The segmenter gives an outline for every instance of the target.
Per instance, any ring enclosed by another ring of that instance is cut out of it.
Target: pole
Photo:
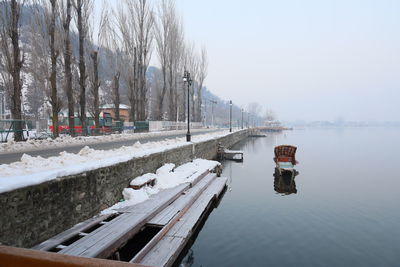
[[[212,128],[214,128],[214,104],[212,101]]]
[[[232,132],[232,100],[230,100],[230,132]]]
[[[187,127],[187,133],[186,137],[188,143],[189,142],[191,141],[190,126],[190,94],[190,78],[188,74],[187,86],[188,90],[187,91],[187,110],[188,114]]]
[[[204,104],[204,115],[205,113],[204,120],[204,124],[206,128],[208,128],[207,123],[207,98]]]
[[[241,110],[242,112],[242,116],[241,129],[243,129],[243,109]]]

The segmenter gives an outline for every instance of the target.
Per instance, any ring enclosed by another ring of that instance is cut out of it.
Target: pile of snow
[[[24,154],[20,161],[9,164],[4,164],[0,165],[0,193],[13,190],[17,188],[38,184],[60,177],[76,174],[104,167],[110,166],[136,158],[145,156],[188,145],[184,137],[156,142],[150,142],[142,144],[137,142],[133,145],[111,150],[95,150],[85,146],[78,154],[63,152],[58,156],[46,158],[39,157],[34,157]],[[196,143],[229,135],[228,131],[219,132],[193,136],[193,143]],[[160,170],[161,173],[170,170],[170,166]]]
[[[38,150],[42,150],[48,148],[63,147],[84,145],[88,145],[92,144],[113,142],[134,140],[135,139],[142,139],[152,137],[163,136],[167,137],[173,135],[186,132],[183,130],[179,131],[158,132],[144,133],[132,133],[126,132],[119,134],[113,134],[101,136],[84,136],[72,137],[69,135],[62,135],[55,139],[48,138],[43,140],[29,139],[25,142],[14,142],[11,135],[7,138],[8,142],[6,143],[0,143],[0,153],[19,152],[26,152]],[[30,137],[34,136],[30,133]]]
[[[125,188],[122,193],[125,201],[120,202],[109,208],[101,212],[101,214],[108,214],[117,212],[117,210],[128,206],[132,206],[145,201],[162,190],[174,187],[183,183],[192,182],[202,173],[207,170],[211,171],[221,163],[214,161],[201,159],[197,159],[192,162],[180,166],[174,169],[175,164],[167,164],[163,166],[156,171],[156,174],[150,173],[143,175],[132,180],[131,184],[136,182],[137,179],[143,179],[143,177],[156,177],[156,183],[154,187],[146,186],[138,190],[135,190],[131,188]]]
[[[131,181],[130,185],[133,186],[138,186],[142,185],[146,183],[148,183],[155,179],[157,179],[157,175],[152,173],[147,173]]]

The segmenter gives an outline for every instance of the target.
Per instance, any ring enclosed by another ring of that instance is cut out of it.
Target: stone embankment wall
[[[118,202],[122,197],[121,191],[127,187],[132,179],[145,173],[154,172],[165,163],[172,163],[180,165],[196,158],[214,159],[217,154],[218,142],[228,148],[247,137],[250,130],[243,130],[220,138],[199,143],[186,145],[182,147],[130,160],[119,164],[74,175],[63,177],[37,185],[27,187],[0,194],[0,244],[21,247],[31,247],[69,228],[78,223],[94,216],[104,209]]]

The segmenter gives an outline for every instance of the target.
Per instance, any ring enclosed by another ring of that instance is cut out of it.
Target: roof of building
[[[106,104],[99,107],[102,109],[113,109],[115,108],[114,104]],[[130,109],[130,106],[124,104],[120,104],[119,107],[121,109]]]

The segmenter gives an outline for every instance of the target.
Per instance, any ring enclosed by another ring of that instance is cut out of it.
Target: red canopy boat
[[[275,155],[274,160],[276,164],[280,174],[282,174],[282,172],[287,171],[292,172],[293,175],[295,173],[294,168],[294,164],[295,166],[298,162],[296,160],[295,155],[297,150],[297,146],[287,145],[279,145],[281,146],[276,146],[274,150]]]

